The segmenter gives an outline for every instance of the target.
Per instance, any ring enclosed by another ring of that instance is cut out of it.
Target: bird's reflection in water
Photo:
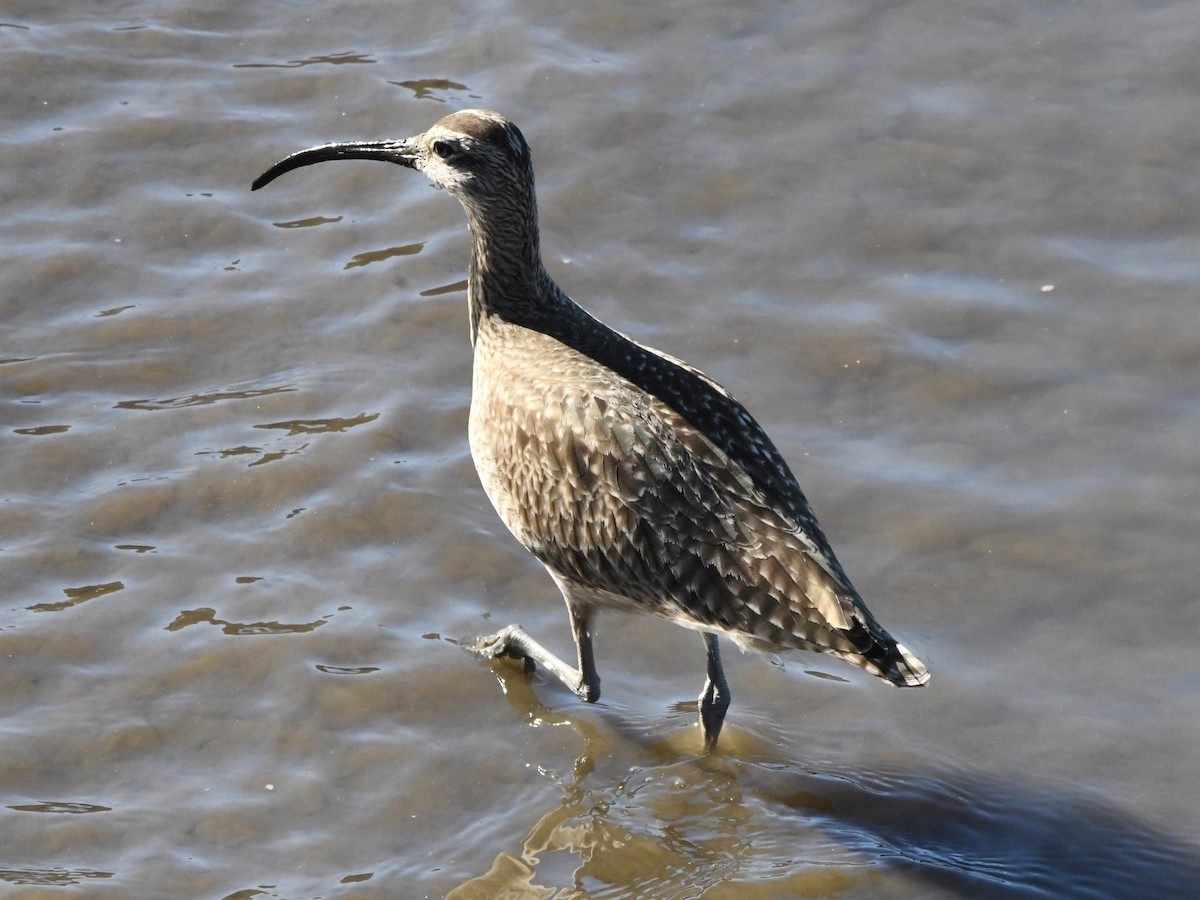
[[[513,666],[495,666],[508,701],[532,726],[570,726],[584,745],[567,773],[538,768],[561,788],[561,797],[512,848],[500,848],[490,869],[449,893],[451,900],[503,897],[612,897],[715,898],[824,897],[863,892],[871,896],[972,897],[1193,897],[1200,886],[1200,849],[1139,821],[1099,797],[1066,788],[976,774],[950,764],[902,771],[894,761],[877,765],[865,757],[861,764],[806,758],[803,749],[790,755],[768,721],[729,730],[721,754],[705,756],[693,709],[684,703],[663,713],[607,706],[581,707],[562,696],[564,713],[542,704],[530,679]]]

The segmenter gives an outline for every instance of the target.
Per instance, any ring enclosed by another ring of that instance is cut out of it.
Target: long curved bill
[[[258,190],[283,174],[298,168],[330,160],[363,159],[384,161],[412,168],[419,156],[414,139],[331,143],[292,153],[252,181],[252,190]]]

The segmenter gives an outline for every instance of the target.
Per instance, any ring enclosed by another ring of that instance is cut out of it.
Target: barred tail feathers
[[[859,652],[833,651],[833,653],[872,674],[899,687],[921,687],[930,680],[930,674],[925,664],[903,645],[896,641],[885,631],[876,624],[873,629],[859,622],[854,622],[854,628],[844,632],[858,649]]]

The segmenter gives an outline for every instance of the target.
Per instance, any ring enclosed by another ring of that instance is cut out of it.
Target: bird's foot
[[[718,738],[721,732],[723,724],[723,715],[719,718],[713,717],[711,713],[702,708],[700,712],[700,725],[702,733],[705,753],[710,754],[714,753],[716,749]]]
[[[517,625],[510,625],[491,635],[483,635],[465,639],[461,642],[461,646],[468,651],[485,659],[511,658],[521,661],[525,673],[532,673],[536,668],[535,661],[522,646],[523,630]]]

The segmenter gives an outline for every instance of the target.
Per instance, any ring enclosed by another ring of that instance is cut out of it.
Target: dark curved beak
[[[288,156],[257,177],[252,183],[251,190],[258,190],[281,175],[294,169],[330,160],[356,159],[378,160],[413,168],[418,158],[418,151],[414,139],[331,143],[302,150]]]

